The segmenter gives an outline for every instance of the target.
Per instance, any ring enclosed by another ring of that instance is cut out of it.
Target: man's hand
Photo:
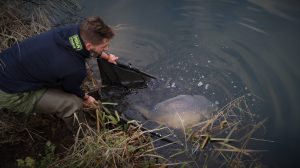
[[[93,105],[94,105],[95,101],[96,102],[95,98],[93,98],[93,97],[86,94],[84,97],[83,102],[83,106],[85,107],[89,107]]]
[[[108,62],[115,64],[117,64],[116,60],[119,58],[112,54],[109,54],[109,57]]]
[[[101,56],[101,58],[105,59],[109,62],[115,64],[117,64],[116,59],[117,61],[118,57],[112,54],[110,54],[103,52]]]

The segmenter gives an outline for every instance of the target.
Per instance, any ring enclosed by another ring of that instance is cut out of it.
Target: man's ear
[[[85,45],[87,51],[88,49],[88,51],[92,50],[93,46],[91,43],[87,42]]]

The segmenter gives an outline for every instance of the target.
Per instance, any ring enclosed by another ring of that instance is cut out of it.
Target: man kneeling
[[[83,92],[81,85],[86,75],[85,60],[93,55],[101,57],[112,63],[116,63],[117,57],[111,54],[106,54],[104,51],[108,50],[110,41],[114,35],[113,30],[98,17],[89,17],[81,22],[79,25],[69,25],[60,28],[56,28],[27,39],[21,42],[16,44],[0,53],[0,108],[6,108],[12,111],[27,113],[39,112],[53,114],[64,120],[69,128],[71,129],[74,117],[74,113],[79,112],[83,106],[89,107],[95,102],[94,98]]]

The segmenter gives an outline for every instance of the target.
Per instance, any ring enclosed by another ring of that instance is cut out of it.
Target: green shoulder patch
[[[73,49],[78,50],[82,50],[83,49],[79,36],[76,34],[74,35],[70,37],[69,36],[69,40],[73,48]]]

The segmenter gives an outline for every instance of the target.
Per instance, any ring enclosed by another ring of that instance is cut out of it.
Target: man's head
[[[80,35],[82,39],[85,44],[86,49],[91,52],[99,55],[104,51],[108,50],[110,40],[113,38],[114,34],[113,30],[100,19],[102,18],[96,17],[89,17],[82,21],[80,25]]]

